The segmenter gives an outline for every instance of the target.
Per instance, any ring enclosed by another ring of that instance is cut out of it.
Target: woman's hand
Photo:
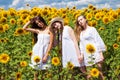
[[[104,60],[104,57],[102,51],[98,53],[100,53],[101,62],[105,61]]]
[[[42,58],[42,62],[45,63],[47,62],[47,56],[46,55]]]
[[[82,63],[84,58],[83,59],[83,55],[82,54],[78,56],[78,59],[79,63]]]

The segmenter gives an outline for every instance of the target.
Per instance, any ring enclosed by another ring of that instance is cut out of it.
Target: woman
[[[75,37],[74,32],[72,28],[68,26],[64,26],[64,23],[62,18],[58,17],[54,18],[51,20],[50,26],[50,29],[54,31],[54,35],[59,35],[60,38],[58,39],[61,39],[62,43],[62,63],[63,67],[67,67],[67,65],[70,61],[75,67],[79,67],[82,65],[80,65],[82,58],[81,54],[80,56],[79,48],[77,44],[76,38]]]
[[[23,26],[23,29],[31,32],[34,33],[34,38],[35,44],[32,51],[33,53],[32,57],[31,58],[31,63],[33,63],[29,65],[32,66],[34,68],[41,69],[45,69],[49,67],[50,67],[50,63],[49,65],[48,62],[50,59],[50,58],[48,54],[51,49],[53,41],[53,35],[47,26],[47,25],[44,19],[40,16],[37,16],[33,18],[29,21]],[[35,62],[34,58],[36,58],[34,57],[38,56],[40,57],[40,61],[39,64]],[[29,25],[31,24],[33,26],[30,28],[27,26]],[[35,67],[36,66],[38,67]]]
[[[101,62],[103,62],[104,58],[102,52],[106,50],[105,44],[104,43],[97,31],[94,27],[88,26],[87,20],[86,20],[85,16],[80,16],[77,18],[75,30],[77,39],[78,41],[79,39],[80,49],[81,54],[85,55],[84,56],[84,65],[87,66],[91,66],[95,64],[97,64],[100,71],[101,71],[102,67]],[[102,80],[103,80],[104,76],[103,76],[102,72],[100,72],[100,76]]]

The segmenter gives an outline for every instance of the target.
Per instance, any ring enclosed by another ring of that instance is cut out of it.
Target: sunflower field
[[[89,6],[84,9],[76,9],[76,7],[68,8],[69,7],[64,8],[56,9],[58,8],[43,7],[45,8],[34,7],[30,9],[17,10],[13,8],[10,8],[7,10],[0,8],[0,80],[34,80],[35,76],[34,78],[35,73],[39,74],[37,76],[38,80],[85,80],[84,76],[79,69],[78,67],[74,69],[74,65],[70,62],[68,63],[67,68],[63,69],[61,66],[61,58],[58,51],[58,48],[53,49],[49,54],[53,57],[51,61],[50,61],[52,64],[52,68],[49,69],[44,71],[40,70],[35,70],[29,66],[30,60],[31,62],[32,49],[34,42],[33,37],[31,33],[23,30],[22,28],[25,23],[35,16],[41,16],[46,20],[47,24],[49,24],[51,19],[58,16],[62,17],[64,20],[65,25],[69,25],[70,26],[74,29],[75,24],[76,20],[79,15],[84,14],[86,17],[90,26],[94,26],[97,30],[105,43],[107,50],[103,54],[105,58],[105,59],[102,66],[104,77],[105,75],[105,80],[120,80],[120,47],[119,49],[120,41],[120,8],[112,10],[114,9],[109,9],[105,8],[99,9],[92,5],[87,5]],[[90,75],[93,76],[92,80],[97,80],[99,72],[96,68],[92,68],[88,74],[92,74]],[[35,61],[39,61],[40,59],[39,58]]]

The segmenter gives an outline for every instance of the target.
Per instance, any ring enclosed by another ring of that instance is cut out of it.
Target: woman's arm
[[[49,53],[53,45],[53,33],[49,31],[50,35],[50,42],[46,51],[46,54],[44,56],[42,61],[45,62],[47,61],[47,57],[48,57],[50,53]]]
[[[81,63],[83,59],[83,56],[80,52],[77,42],[77,41],[73,30],[70,26],[69,31],[70,36],[74,43],[76,51],[78,58],[79,62]]]
[[[23,29],[34,33],[38,33],[39,31],[39,30],[31,28],[28,28],[28,27],[31,23],[31,21],[28,21],[23,27]]]

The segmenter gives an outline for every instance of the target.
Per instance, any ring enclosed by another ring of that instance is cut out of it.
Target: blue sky
[[[30,4],[30,6],[31,8],[35,6],[37,7],[41,7],[41,8],[46,6],[50,7],[63,8],[67,7],[72,8],[74,6],[76,6],[77,9],[82,9],[87,7],[89,3],[90,4],[91,4],[95,6],[97,7],[95,8],[110,8],[115,9],[120,8],[120,0],[0,0],[0,8],[8,9],[9,8],[22,9],[26,8],[26,4]]]

